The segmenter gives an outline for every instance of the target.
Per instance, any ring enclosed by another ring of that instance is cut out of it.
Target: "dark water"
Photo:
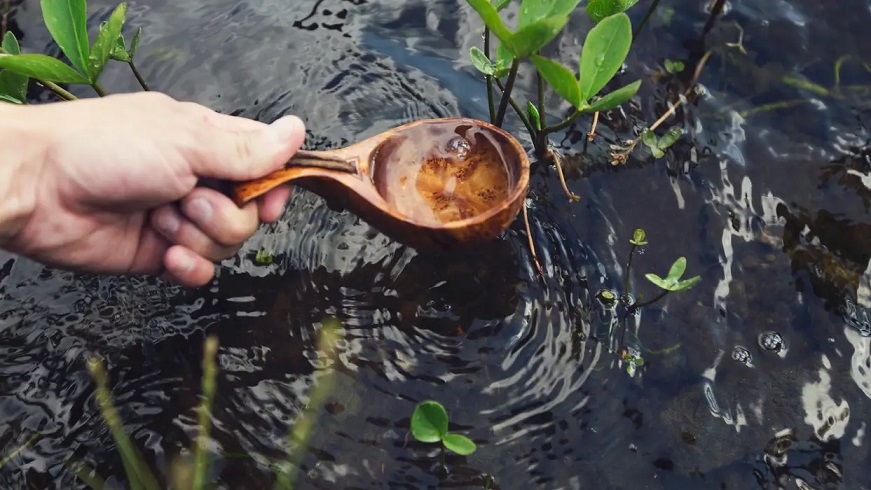
[[[214,417],[215,476],[224,488],[270,488],[274,476],[267,463],[285,454],[288,425],[299,415],[322,362],[314,347],[324,317],[335,316],[343,323],[335,388],[322,411],[298,480],[299,488],[478,488],[489,472],[499,488],[598,488],[635,489],[780,488],[871,489],[867,427],[871,414],[871,159],[868,90],[845,88],[833,96],[782,82],[789,73],[831,88],[836,58],[850,54],[840,76],[841,87],[871,85],[871,74],[854,60],[871,61],[871,2],[734,0],[705,36],[707,2],[663,0],[639,33],[621,81],[645,80],[639,96],[620,118],[603,118],[595,144],[583,143],[590,119],[554,138],[568,157],[568,185],[582,200],[569,204],[552,169],[538,168],[531,179],[530,218],[544,277],[537,277],[520,219],[498,240],[466,253],[423,254],[388,240],[367,224],[305,192],[297,192],[282,222],[259,233],[236,259],[226,261],[211,287],[191,292],[143,278],[95,278],[50,270],[26,260],[3,257],[0,314],[0,455],[7,455],[39,431],[43,437],[0,469],[1,488],[69,488],[78,485],[63,463],[73,456],[97,465],[102,475],[124,475],[111,437],[98,413],[84,359],[100,354],[109,364],[113,392],[127,429],[161,475],[195,435],[202,339],[207,332],[220,337],[220,375]],[[144,26],[145,37],[137,58],[149,82],[174,96],[265,121],[293,112],[308,122],[310,149],[340,146],[419,118],[450,116],[486,117],[485,86],[466,60],[469,46],[480,45],[480,26],[462,1],[156,1],[131,3],[129,24]],[[686,255],[689,275],[700,274],[703,281],[687,293],[672,295],[629,321],[625,342],[645,355],[645,366],[631,378],[614,352],[621,337],[608,338],[612,315],[593,298],[601,288],[620,288],[633,229],[644,226],[651,241],[632,266],[638,291],[654,294],[643,273],[663,273],[677,256]],[[608,143],[633,137],[632,128],[655,121],[688,83],[705,50],[714,48],[699,80],[706,92],[665,124],[686,132],[666,158],[655,161],[639,150],[620,168],[608,164]],[[447,405],[454,429],[471,437],[480,449],[470,457],[447,457],[450,475],[439,476],[437,448],[405,440],[414,403],[435,398]],[[35,0],[25,0],[14,19],[27,47],[54,54]],[[561,48],[570,67],[589,23],[579,11],[553,49]],[[137,89],[131,75],[116,65],[106,74],[105,87],[115,92]],[[687,63],[679,77],[657,74],[666,58]],[[277,252],[273,265],[257,265],[253,257],[261,247]],[[93,26],[115,4],[92,0]],[[743,114],[750,109],[792,100],[788,109]],[[761,347],[774,331],[785,346],[778,353]],[[631,12],[636,28],[652,2],[643,0]],[[747,55],[723,45],[737,40],[742,26]],[[554,98],[548,114],[567,114]],[[520,94],[532,88],[526,75],[519,80]],[[508,128],[522,134],[515,118]]]

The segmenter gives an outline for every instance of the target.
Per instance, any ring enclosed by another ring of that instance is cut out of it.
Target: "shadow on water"
[[[284,457],[288,427],[301,412],[319,368],[336,368],[336,386],[320,413],[297,483],[303,488],[477,488],[492,473],[496,488],[868,488],[867,420],[871,417],[871,176],[867,99],[860,95],[871,80],[860,61],[871,61],[871,45],[865,41],[871,6],[858,3],[731,1],[719,21],[710,23],[705,1],[640,2],[631,15],[636,28],[652,7],[619,83],[644,78],[639,98],[624,111],[602,116],[596,142],[586,142],[589,119],[554,138],[566,156],[569,187],[582,201],[567,203],[553,168],[536,168],[531,183],[529,218],[544,275],[537,276],[520,219],[498,240],[467,251],[424,254],[390,241],[347,211],[332,209],[311,193],[296,192],[282,221],[264,229],[202,290],[183,290],[147,278],[81,276],[44,268],[25,259],[3,256],[0,284],[0,456],[9,454],[37,433],[42,436],[0,469],[2,488],[72,488],[79,484],[63,465],[71,457],[83,458],[105,475],[123,475],[122,467],[96,405],[84,361],[92,353],[106,358],[115,399],[127,429],[161,475],[187,450],[195,433],[203,338],[207,332],[220,338],[218,390],[214,408],[215,477],[227,488],[266,488],[275,479],[268,463]],[[347,0],[131,2],[129,25],[144,27],[140,69],[162,92],[267,122],[289,112],[307,120],[309,148],[339,147],[415,119],[455,115],[485,118],[484,86],[466,59],[469,47],[480,43],[479,27],[462,3]],[[687,256],[689,274],[703,276],[700,286],[643,310],[627,323],[627,341],[644,354],[645,366],[631,378],[613,350],[611,314],[593,298],[601,288],[620,289],[633,229],[646,228],[650,242],[633,264],[636,291],[655,295],[642,274],[664,271],[678,255]],[[656,161],[639,149],[621,167],[609,165],[609,146],[634,138],[636,129],[657,119],[687,86],[706,51],[714,50],[698,81],[705,90],[665,123],[686,133],[665,158]],[[447,455],[448,475],[438,472],[438,449],[412,440],[407,432],[413,405],[427,398],[446,404],[454,430],[473,438],[479,450],[469,457]],[[29,48],[59,54],[40,22],[39,2],[24,0],[10,23]],[[315,349],[317,333],[326,317],[337,317],[343,325],[336,363],[326,367]],[[590,22],[579,12],[552,48],[567,66]],[[108,70],[105,86],[116,92],[136,90],[135,82],[121,68]],[[92,0],[91,25],[108,15],[113,3]],[[666,59],[684,61],[686,70],[671,76],[661,67]],[[552,119],[568,112],[555,97],[547,107]],[[837,86],[832,64],[844,54],[852,57],[843,66]],[[275,254],[270,265],[254,260],[259,249]],[[531,89],[530,73],[522,73],[517,87]],[[744,53],[732,46],[743,30]],[[33,100],[48,99],[34,88]]]

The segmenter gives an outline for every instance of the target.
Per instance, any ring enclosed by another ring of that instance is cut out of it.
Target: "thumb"
[[[198,143],[201,150],[199,157],[192,164],[193,170],[199,177],[203,177],[241,181],[259,178],[281,168],[301,147],[305,138],[305,125],[297,116],[286,116],[253,131],[247,126],[241,130],[215,126],[211,126],[207,129],[208,133]]]

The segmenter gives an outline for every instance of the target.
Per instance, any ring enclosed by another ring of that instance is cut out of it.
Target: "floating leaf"
[[[496,37],[503,41],[513,35],[504,24],[500,18],[496,7],[487,0],[467,0],[467,1],[482,19],[485,24]]]
[[[96,83],[108,60],[112,51],[116,46],[125,20],[126,12],[126,3],[123,2],[118,5],[109,18],[108,22],[102,24],[97,37],[92,45],[88,59],[88,73],[91,83]]]
[[[593,22],[598,23],[607,17],[624,12],[636,4],[639,0],[590,0],[586,7],[586,11],[588,15]]]
[[[649,130],[649,128],[644,128],[641,137],[643,143],[652,149],[658,148],[658,143],[657,138],[654,132]]]
[[[631,23],[627,15],[622,13],[606,18],[590,30],[586,38],[582,51],[580,63],[580,77],[581,99],[586,101],[599,92],[616,73],[623,63],[629,51],[632,38]]]
[[[531,123],[536,130],[541,130],[541,124],[540,115],[537,108],[532,102],[528,102],[527,108],[527,112]]]
[[[68,83],[87,84],[89,80],[69,66],[54,58],[40,54],[28,54],[12,55],[0,54],[0,68],[8,70],[31,77],[53,82]]]
[[[523,0],[519,9],[518,22],[518,30],[533,23],[550,17],[568,15],[576,8],[580,0]]]
[[[553,40],[567,23],[569,19],[567,15],[559,15],[540,20],[530,24],[520,29],[509,37],[503,40],[506,46],[516,58],[525,58],[533,54]]]
[[[673,128],[664,135],[660,137],[657,143],[657,147],[663,150],[667,149],[671,146],[679,139],[682,134],[682,128]]]
[[[4,101],[21,104],[26,102],[26,94],[28,82],[28,77],[10,70],[7,70],[0,73],[0,94],[5,96]],[[16,55],[20,54],[20,47],[16,37],[10,30],[5,35],[0,46],[7,54]]]
[[[475,452],[476,446],[472,440],[463,435],[450,433],[445,436],[443,443],[446,448],[460,455],[469,455]]]
[[[666,278],[666,282],[676,284],[677,282],[684,273],[686,268],[686,257],[679,257],[673,264],[670,269]]]
[[[73,65],[82,73],[88,73],[89,43],[86,24],[87,20],[86,0],[41,0],[41,5],[44,21],[52,37]]]
[[[640,88],[641,80],[634,82],[609,93],[589,105],[587,112],[601,112],[615,108],[632,99]]]
[[[472,63],[477,70],[487,75],[493,75],[494,71],[494,67],[490,61],[480,49],[476,47],[472,47],[470,50],[470,56]]]
[[[420,442],[437,442],[442,439],[447,435],[448,427],[448,416],[446,410],[443,405],[435,401],[426,401],[419,403],[415,408],[411,420],[411,431],[413,436]]]
[[[580,95],[580,88],[577,80],[574,75],[568,68],[557,62],[537,55],[532,55],[531,61],[543,78],[554,90],[559,95],[576,107],[580,107],[582,102]]]
[[[639,228],[634,231],[633,237],[629,242],[637,246],[642,246],[647,244],[646,237],[646,232],[642,229]]]

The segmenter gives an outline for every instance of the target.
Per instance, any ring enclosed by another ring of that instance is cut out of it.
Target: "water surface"
[[[301,412],[319,368],[336,369],[336,386],[322,410],[298,479],[299,488],[477,488],[490,473],[499,488],[598,488],[631,489],[770,488],[868,489],[868,421],[871,417],[871,160],[868,129],[871,76],[858,61],[871,62],[871,3],[731,0],[723,17],[709,27],[705,2],[662,0],[639,32],[619,84],[644,79],[634,103],[600,119],[595,142],[585,142],[590,118],[552,138],[566,156],[568,187],[582,199],[570,204],[553,168],[535,167],[528,212],[542,275],[538,276],[520,219],[499,239],[466,252],[421,253],[391,241],[361,220],[304,191],[296,192],[281,223],[265,228],[201,290],[183,290],[150,278],[76,276],[4,254],[0,262],[0,455],[9,454],[38,432],[43,437],[0,469],[2,488],[74,488],[79,484],[63,464],[74,456],[95,465],[103,475],[124,475],[110,435],[97,411],[84,359],[96,353],[106,359],[120,415],[153,466],[163,475],[196,434],[202,342],[207,333],[220,337],[220,373],[214,417],[215,478],[226,488],[269,488],[274,477],[268,463],[285,453],[288,426]],[[443,0],[187,1],[130,2],[128,28],[142,25],[145,37],[136,57],[151,85],[178,98],[264,121],[297,113],[308,125],[307,148],[333,149],[423,117],[487,117],[484,83],[467,61],[468,48],[480,44],[481,26],[464,3]],[[650,243],[633,262],[636,292],[657,294],[642,274],[663,273],[677,256],[686,256],[688,274],[703,277],[695,289],[668,297],[630,320],[625,336],[615,333],[614,315],[594,298],[600,289],[620,290],[633,229],[645,227]],[[683,90],[708,49],[715,49],[698,79],[704,91],[663,125],[684,128],[684,137],[658,161],[638,149],[623,166],[610,166],[609,146],[636,137],[632,130],[656,120]],[[468,457],[448,456],[449,475],[437,472],[438,449],[411,441],[407,433],[412,407],[423,399],[439,399],[449,410],[453,429],[474,439],[479,451]],[[59,53],[41,24],[38,1],[24,0],[13,21],[25,47],[50,54]],[[580,10],[551,48],[571,67],[590,23]],[[331,315],[343,323],[338,359],[330,364],[316,354],[317,332]],[[631,377],[615,352],[621,338],[645,357],[645,366]],[[103,83],[111,93],[136,90],[135,80],[120,66],[111,66]],[[91,0],[91,26],[106,18],[115,4]],[[674,77],[662,69],[665,59],[684,61],[686,70]],[[555,97],[546,110],[552,122],[569,112]],[[636,29],[653,2],[644,1],[630,12]],[[528,69],[518,80],[519,94],[533,93]],[[272,265],[254,261],[261,248],[276,252]],[[834,60],[848,55],[835,91]],[[521,136],[523,127],[511,116],[507,128]],[[724,44],[738,41],[742,31],[745,54]]]

